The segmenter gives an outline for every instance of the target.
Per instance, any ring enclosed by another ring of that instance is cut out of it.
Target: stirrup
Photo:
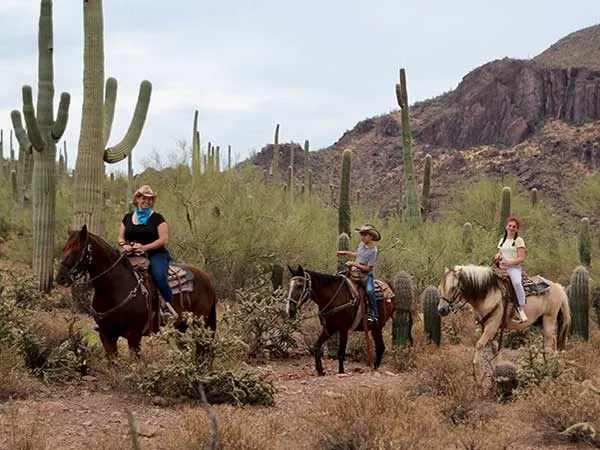
[[[167,317],[172,315],[173,319],[177,319],[179,316],[171,304],[165,301],[164,303],[166,308],[162,308],[161,311],[161,315]]]

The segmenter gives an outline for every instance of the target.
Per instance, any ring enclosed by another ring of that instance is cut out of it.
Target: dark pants
[[[370,272],[366,275],[366,279],[363,284],[364,289],[367,296],[370,302],[373,314],[377,317],[378,315],[378,306],[375,291],[374,276],[372,272]]]
[[[171,258],[169,252],[160,252],[149,257],[150,260],[149,273],[152,279],[157,286],[164,300],[172,305],[173,295],[172,290],[168,283],[168,269]]]

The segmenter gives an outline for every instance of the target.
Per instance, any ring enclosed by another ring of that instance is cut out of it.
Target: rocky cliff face
[[[428,102],[421,103],[414,111],[415,116],[422,114],[421,125],[417,131],[417,138],[424,143],[454,148],[466,148],[478,145],[515,145],[527,138],[547,119],[559,119],[576,125],[600,119],[600,70],[581,68],[543,68],[533,61],[512,60],[507,58],[487,64],[468,74],[454,91],[435,100],[437,107],[433,114],[428,112]]]

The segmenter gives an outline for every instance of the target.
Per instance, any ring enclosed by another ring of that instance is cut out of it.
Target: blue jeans
[[[149,272],[151,278],[157,286],[164,300],[172,305],[173,301],[173,294],[171,288],[168,283],[168,269],[171,258],[169,252],[160,252],[149,257],[150,261]]]
[[[370,302],[373,314],[377,317],[378,315],[378,306],[375,291],[374,276],[372,272],[369,272],[363,286],[364,286],[365,292]]]

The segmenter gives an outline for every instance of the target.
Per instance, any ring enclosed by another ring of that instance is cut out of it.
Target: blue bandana
[[[144,225],[146,224],[148,219],[153,211],[152,208],[146,208],[144,209],[136,208],[136,215],[138,219],[139,224]]]

